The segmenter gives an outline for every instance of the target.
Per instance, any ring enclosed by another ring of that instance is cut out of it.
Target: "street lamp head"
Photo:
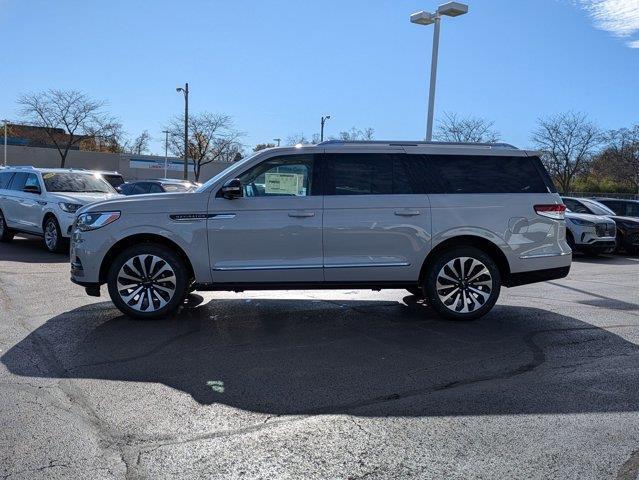
[[[429,25],[435,23],[435,16],[431,13],[423,11],[419,11],[411,14],[410,19],[411,23],[422,25]]]
[[[437,14],[453,17],[459,16],[468,13],[468,5],[458,2],[449,2],[439,6],[437,10]]]
[[[182,92],[185,90],[181,87],[177,87],[176,90],[176,92]]]

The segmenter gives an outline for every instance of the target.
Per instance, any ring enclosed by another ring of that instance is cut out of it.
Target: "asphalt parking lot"
[[[639,257],[576,258],[568,279],[504,290],[495,310],[474,323],[445,322],[405,291],[337,291],[206,293],[194,297],[178,318],[154,322],[133,321],[122,317],[105,296],[93,299],[68,281],[67,257],[47,254],[38,240],[21,238],[0,248],[0,478],[369,478],[636,478],[639,472]]]

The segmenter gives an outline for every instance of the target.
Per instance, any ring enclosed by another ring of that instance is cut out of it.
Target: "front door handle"
[[[288,217],[303,218],[309,217],[313,217],[315,216],[315,212],[303,211],[292,211],[288,213]]]
[[[402,209],[398,210],[395,210],[395,215],[402,216],[416,216],[421,214],[420,210],[414,209]]]

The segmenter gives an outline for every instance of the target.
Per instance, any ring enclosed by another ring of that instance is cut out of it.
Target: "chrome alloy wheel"
[[[175,294],[177,286],[175,272],[168,262],[155,255],[146,254],[132,257],[121,267],[117,277],[117,292],[124,303],[134,310],[142,312],[154,312],[161,309],[169,303]]]
[[[51,219],[46,225],[44,234],[44,238],[47,248],[52,251],[56,249],[58,242],[58,235],[55,223]]]
[[[440,301],[450,310],[457,313],[470,313],[482,307],[490,298],[493,288],[493,280],[489,270],[481,261],[470,257],[459,257],[451,260],[442,267],[437,276],[436,291]]]

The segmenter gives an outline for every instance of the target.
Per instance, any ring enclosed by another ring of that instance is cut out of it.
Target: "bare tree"
[[[619,183],[632,186],[639,194],[639,123],[630,128],[623,128],[607,132],[604,139],[605,142],[604,149],[593,158],[592,173],[599,178],[609,178]]]
[[[257,152],[268,148],[272,148],[276,146],[275,144],[271,143],[262,143],[255,145],[255,147],[253,148],[253,152]]]
[[[500,134],[493,128],[494,122],[482,118],[469,116],[467,117],[461,117],[454,113],[448,112],[444,112],[442,117],[438,122],[435,134],[435,139],[440,141],[453,142],[488,143],[496,142],[500,140]]]
[[[144,130],[139,136],[134,139],[128,149],[132,153],[140,155],[148,151],[149,147],[149,143],[151,139],[151,137],[148,131]]]
[[[557,182],[562,192],[569,192],[575,176],[585,173],[596,149],[601,145],[602,137],[599,129],[584,113],[568,112],[538,120],[538,125],[531,139],[536,147],[543,152],[542,159],[546,167]]]
[[[208,112],[204,112],[189,116],[189,136],[187,157],[193,160],[193,170],[196,181],[200,178],[202,167],[214,161],[229,162],[234,162],[239,152],[241,156],[242,146],[239,141],[243,134],[236,129],[230,116],[222,114],[215,114]],[[184,157],[184,117],[174,117],[166,128],[169,132],[169,149],[175,156]]]
[[[111,136],[114,130],[120,126],[118,122],[103,111],[105,102],[90,99],[86,94],[73,90],[68,91],[52,89],[38,93],[21,95],[17,102],[21,107],[21,113],[26,123],[42,128],[48,138],[55,146],[60,156],[60,166],[64,167],[69,150],[89,138],[99,139]]]
[[[299,132],[301,133],[297,133],[293,134],[286,139],[286,144],[289,145],[306,144],[310,143],[308,139],[305,136],[303,132]]]
[[[372,140],[374,136],[374,129],[370,127],[361,130],[353,126],[350,130],[346,131],[341,131],[339,134],[339,139],[345,141],[370,140]]]

